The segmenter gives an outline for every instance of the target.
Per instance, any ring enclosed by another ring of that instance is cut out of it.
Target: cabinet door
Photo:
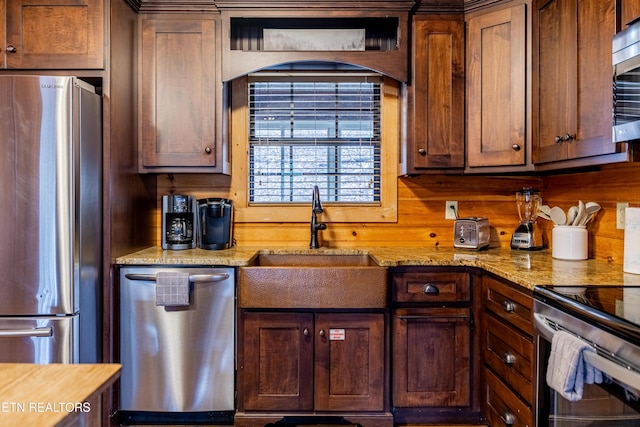
[[[392,367],[393,385],[393,407],[462,407],[471,405],[471,322],[469,308],[431,308],[417,309],[397,309],[394,314],[392,343],[393,347]]]
[[[620,145],[612,143],[612,67],[611,63],[612,53],[612,39],[615,34],[615,0],[580,0],[577,4],[577,63],[578,67],[577,75],[572,78],[577,81],[577,121],[576,142],[567,144],[568,154],[569,159],[614,153]]]
[[[537,69],[535,74],[538,78],[536,138],[533,156],[534,164],[567,159],[566,141],[573,141],[577,126],[576,104],[577,40],[576,0],[539,0],[535,11],[537,19]]]
[[[637,0],[621,0],[620,4],[621,4],[620,12],[621,18],[621,26],[620,30],[624,30],[630,22],[640,19],[640,2]]]
[[[359,314],[328,313],[316,315],[315,410],[379,411],[384,410],[385,372],[385,341],[384,314]]]
[[[413,32],[414,45],[412,85],[409,90],[409,146],[407,151],[409,166],[418,171],[422,169],[464,168],[464,21],[445,21],[429,19],[421,16],[414,16]]]
[[[104,19],[104,0],[11,0],[6,2],[6,43],[2,46],[6,51],[6,68],[59,69],[103,69]]]
[[[242,386],[244,391],[244,410],[303,411],[313,410],[313,315],[308,313],[257,313],[245,312],[242,335],[244,356],[244,373]]]
[[[211,19],[172,19],[153,18],[142,20],[141,103],[140,117],[141,123],[141,172],[172,172],[184,167],[213,167],[216,162],[216,107],[215,36],[215,21]]]
[[[521,5],[488,13],[470,19],[468,25],[468,56],[467,79],[468,101],[467,126],[467,163],[469,167],[498,166],[519,166],[525,164],[526,143],[525,122],[527,94],[526,89],[526,5]]]
[[[582,158],[614,153],[620,148],[611,142],[612,114],[612,94],[611,41],[615,31],[615,0],[538,0],[537,5],[537,25],[538,59],[537,138],[533,157],[535,163],[541,163]]]
[[[5,49],[7,45],[6,40],[6,20],[1,18],[6,16],[6,0],[0,0],[0,69],[5,68],[6,49]]]

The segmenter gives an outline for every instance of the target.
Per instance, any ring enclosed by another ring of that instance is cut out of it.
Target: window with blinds
[[[343,74],[329,76],[281,76],[255,74],[249,79],[249,170],[248,191],[250,204],[309,203],[314,185],[319,185],[321,201],[380,205],[381,145],[381,112],[380,77],[368,74],[357,75]]]

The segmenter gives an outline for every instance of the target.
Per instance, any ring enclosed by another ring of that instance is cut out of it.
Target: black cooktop
[[[583,320],[607,330],[623,338],[640,345],[640,286],[592,286],[537,286],[534,290],[534,296],[543,301]]]

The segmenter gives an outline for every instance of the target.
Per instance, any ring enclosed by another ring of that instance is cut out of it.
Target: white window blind
[[[380,204],[381,101],[379,77],[368,74],[357,75],[305,76],[255,74],[249,79],[249,203],[256,204],[306,203],[310,201],[313,186],[318,185],[322,202]]]

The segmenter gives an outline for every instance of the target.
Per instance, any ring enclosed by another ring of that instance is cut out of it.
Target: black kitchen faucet
[[[323,213],[322,203],[321,202],[319,193],[319,189],[317,185],[315,185],[313,190],[312,203],[311,232],[310,249],[316,249],[320,247],[318,236],[318,230],[325,230],[328,226],[324,223],[318,223],[317,218],[317,214]]]

